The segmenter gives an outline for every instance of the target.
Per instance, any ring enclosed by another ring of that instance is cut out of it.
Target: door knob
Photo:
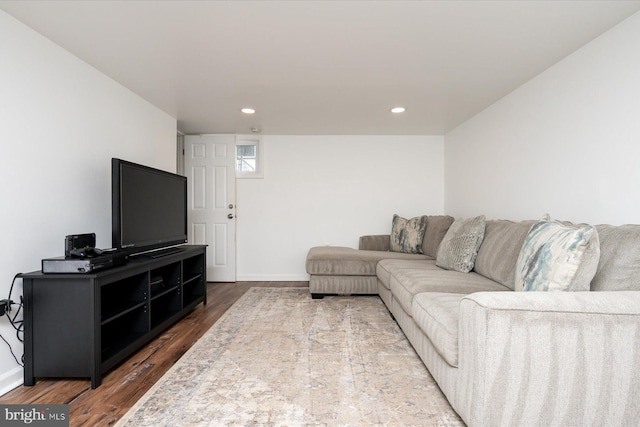
[[[226,216],[230,219],[233,219],[234,217],[232,213],[230,213]]]
[[[233,209],[234,207],[234,205],[233,204],[229,204],[228,207],[229,209]]]

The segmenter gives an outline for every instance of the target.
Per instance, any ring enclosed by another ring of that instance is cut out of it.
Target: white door
[[[185,171],[188,181],[189,210],[188,214],[190,244],[207,244],[207,280],[214,282],[236,282],[235,237],[235,135],[186,135],[185,140]]]

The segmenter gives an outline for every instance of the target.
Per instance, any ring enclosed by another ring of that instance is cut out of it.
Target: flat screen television
[[[187,243],[187,181],[186,177],[146,166],[114,158],[112,163],[112,246],[131,255],[177,245]]]

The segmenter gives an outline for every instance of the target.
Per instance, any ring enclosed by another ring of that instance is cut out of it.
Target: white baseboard
[[[309,275],[307,274],[277,275],[271,275],[249,274],[244,274],[242,275],[237,275],[236,281],[309,281]]]
[[[23,384],[24,376],[24,367],[18,366],[3,374],[0,377],[0,396],[5,394],[17,387]]]

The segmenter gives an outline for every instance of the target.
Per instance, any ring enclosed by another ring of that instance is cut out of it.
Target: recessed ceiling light
[[[407,110],[403,107],[394,107],[396,108],[392,108],[391,111],[393,113],[402,113],[406,111]]]
[[[242,113],[249,114],[254,114],[255,112],[255,110],[251,108],[242,108],[241,111]]]

